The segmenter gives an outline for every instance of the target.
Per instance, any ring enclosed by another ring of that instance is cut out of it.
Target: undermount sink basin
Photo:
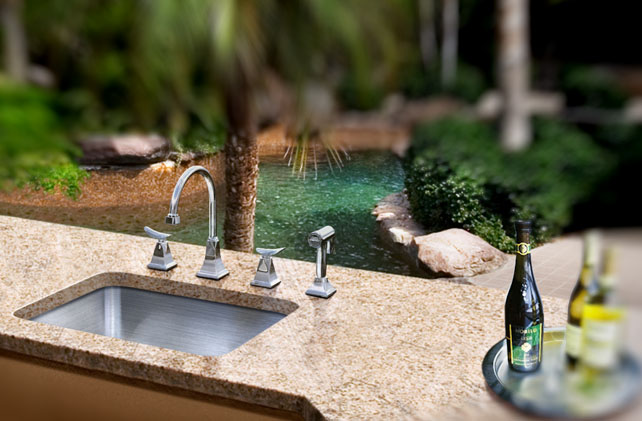
[[[232,351],[285,317],[286,315],[269,311],[172,295],[127,287],[110,286],[101,288],[35,317],[30,319],[34,321],[160,347],[207,356],[218,356]]]

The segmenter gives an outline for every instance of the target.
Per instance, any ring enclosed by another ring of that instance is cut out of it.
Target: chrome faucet
[[[229,274],[228,270],[224,266],[223,262],[220,255],[220,247],[219,240],[216,234],[216,209],[215,188],[213,178],[207,169],[201,166],[193,166],[188,169],[182,174],[177,183],[173,192],[170,204],[169,212],[165,220],[166,224],[177,225],[181,222],[178,213],[178,207],[180,196],[185,184],[190,177],[195,174],[200,174],[204,179],[207,185],[209,196],[209,233],[206,245],[206,254],[204,262],[201,268],[197,273],[198,277],[213,279],[218,280]]]
[[[336,292],[336,288],[332,286],[326,276],[327,260],[327,254],[334,253],[335,230],[330,226],[326,226],[311,233],[308,237],[308,244],[312,247],[317,249],[316,270],[316,276],[313,285],[305,292],[308,295],[324,298],[329,298]]]

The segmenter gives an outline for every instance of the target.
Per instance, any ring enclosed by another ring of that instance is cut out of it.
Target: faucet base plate
[[[214,272],[206,270],[202,268],[202,269],[198,271],[196,275],[197,277],[210,279],[219,280],[228,275],[229,275],[229,271],[226,269]]]
[[[330,283],[327,278],[316,278],[313,284],[306,292],[306,294],[312,296],[326,299],[331,297],[337,290]]]
[[[172,261],[167,264],[151,263],[150,262],[147,266],[148,268],[153,270],[168,271],[172,269],[178,265],[175,261]]]
[[[276,278],[269,281],[255,279],[251,281],[251,285],[253,286],[266,288],[270,289],[273,288],[281,283],[281,279]]]
[[[229,274],[229,272],[225,267],[221,258],[219,241],[217,237],[210,237],[207,242],[206,249],[206,255],[202,266],[197,273],[198,277],[210,279],[219,280]]]

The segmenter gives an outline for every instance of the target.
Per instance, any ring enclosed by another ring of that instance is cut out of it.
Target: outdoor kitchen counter
[[[327,300],[304,295],[313,279],[315,267],[312,263],[276,258],[275,265],[283,283],[271,290],[250,286],[259,256],[223,250],[221,255],[231,274],[219,282],[195,277],[204,257],[204,247],[171,242],[172,253],[179,266],[168,273],[146,269],[156,242],[147,238],[0,216],[0,348],[65,364],[245,402],[297,412],[308,419],[388,419],[457,417],[463,411],[500,413],[507,410],[490,397],[480,368],[485,351],[504,336],[504,291],[470,285],[463,281],[431,280],[329,266],[327,275],[339,292]],[[219,357],[205,357],[33,322],[27,319],[96,289],[111,285],[120,285],[288,313],[288,316],[235,350]],[[546,326],[563,326],[566,315],[566,301],[544,296]]]

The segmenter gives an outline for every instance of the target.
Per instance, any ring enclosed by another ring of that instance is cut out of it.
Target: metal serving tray
[[[499,397],[522,412],[544,417],[586,419],[603,417],[622,410],[637,397],[642,383],[640,366],[632,355],[625,353],[617,370],[610,377],[589,383],[579,375],[579,369],[571,373],[565,371],[564,340],[565,328],[553,328],[544,330],[542,364],[537,372],[528,374],[515,372],[510,369],[508,364],[505,339],[497,343],[487,352],[482,365],[483,374],[490,389]]]

